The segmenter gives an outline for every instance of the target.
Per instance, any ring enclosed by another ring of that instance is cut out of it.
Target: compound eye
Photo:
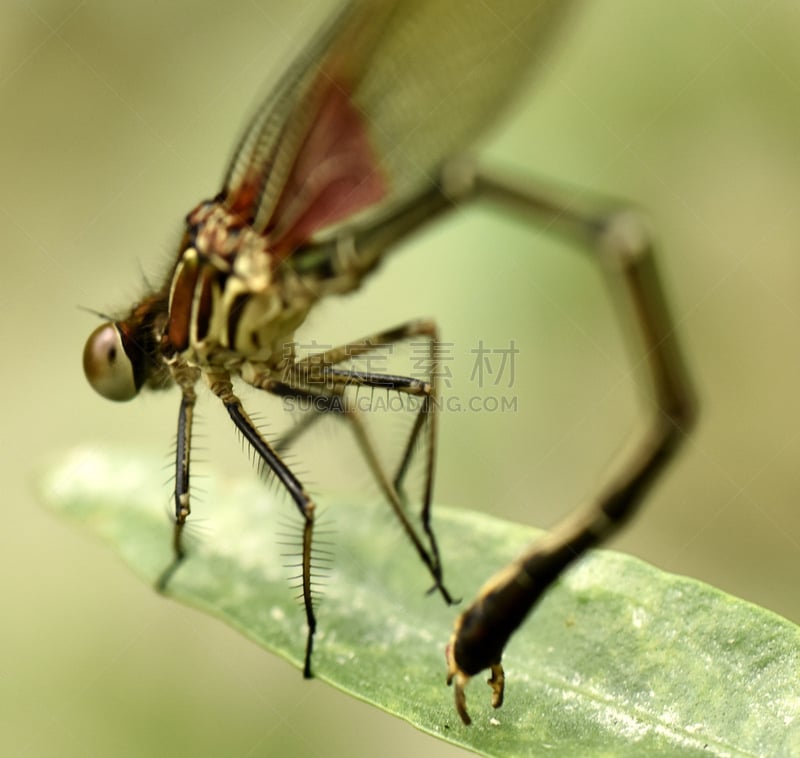
[[[86,377],[92,387],[105,398],[116,401],[126,401],[135,397],[138,392],[134,375],[134,367],[124,348],[121,334],[116,324],[109,321],[93,331],[86,343],[83,354],[83,366]]]

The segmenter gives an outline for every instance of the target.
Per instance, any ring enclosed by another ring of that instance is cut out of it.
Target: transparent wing
[[[227,176],[223,193],[227,205],[290,254],[292,249],[328,227],[367,210],[378,213],[430,182],[444,159],[469,145],[490,125],[514,93],[525,72],[543,55],[544,42],[570,2],[553,0],[349,0],[295,60],[254,118],[243,138]]]
[[[365,114],[383,167],[391,181],[392,192],[403,196],[428,180],[445,159],[468,147],[499,115],[537,60],[543,58],[544,42],[569,3],[558,0],[401,0],[390,26],[365,71],[354,99]]]
[[[238,146],[225,179],[222,194],[228,207],[261,231],[271,232],[288,212],[287,205],[314,179],[307,174],[336,154],[336,143],[347,139],[346,126],[336,119],[336,113],[353,114],[353,92],[356,88],[358,72],[363,69],[396,4],[393,0],[356,0],[344,4],[337,15],[326,24],[307,47],[299,53],[253,118]],[[332,112],[334,117],[326,119],[324,114]],[[376,168],[374,159],[370,170]]]

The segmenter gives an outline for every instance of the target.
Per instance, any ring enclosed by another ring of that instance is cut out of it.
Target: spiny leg
[[[420,319],[405,323],[358,341],[312,356],[299,362],[295,366],[305,372],[317,367],[323,381],[338,385],[351,386],[383,387],[422,397],[422,401],[406,443],[392,483],[398,494],[403,495],[403,483],[420,433],[427,423],[428,438],[421,520],[437,564],[439,560],[438,546],[430,522],[436,447],[436,410],[438,406],[437,378],[439,373],[438,330],[435,321]],[[417,336],[424,337],[428,342],[428,359],[427,382],[402,377],[354,371],[338,371],[329,367],[349,358],[364,354],[382,345],[399,343]]]
[[[430,554],[423,544],[406,514],[399,496],[388,474],[375,452],[376,447],[361,419],[361,414],[345,395],[341,394],[342,384],[349,379],[351,383],[366,387],[380,387],[416,395],[427,392],[425,388],[426,383],[416,379],[385,374],[361,372],[336,371],[329,377],[332,384],[307,387],[294,386],[286,382],[270,379],[254,383],[274,395],[312,400],[324,412],[329,402],[331,409],[349,421],[353,429],[362,454],[374,478],[384,493],[401,525],[436,582],[432,589],[438,590],[448,604],[454,603],[452,597],[442,583],[442,572],[434,539],[432,543],[434,548]],[[432,537],[431,531],[427,528],[426,533]]]
[[[522,211],[530,219],[596,252],[620,288],[615,301],[623,308],[621,317],[634,325],[639,347],[633,353],[636,363],[643,357],[651,396],[648,406],[649,417],[644,432],[633,435],[599,492],[485,584],[471,605],[459,616],[447,649],[448,665],[447,683],[454,683],[456,708],[464,724],[470,724],[464,689],[470,677],[484,669],[491,668],[492,706],[499,707],[503,700],[504,678],[501,659],[506,644],[533,606],[563,570],[586,551],[613,536],[636,511],[644,496],[683,442],[695,420],[694,401],[652,253],[652,244],[644,225],[632,210],[619,210],[601,201],[583,202],[581,207],[547,188],[520,188],[478,173],[461,175],[464,199],[485,198]]]
[[[186,555],[183,545],[183,532],[186,520],[190,514],[190,476],[191,440],[193,413],[196,397],[193,384],[184,384],[182,389],[183,393],[179,413],[175,457],[175,482],[174,495],[175,517],[173,536],[173,560],[164,570],[156,581],[156,587],[159,592],[165,591],[168,583]]]
[[[256,453],[284,486],[295,503],[304,520],[301,565],[302,595],[308,628],[303,671],[305,678],[311,678],[311,659],[316,622],[313,604],[311,575],[312,545],[315,505],[299,481],[268,443],[264,439],[245,411],[239,399],[233,392],[230,380],[226,374],[208,372],[205,377],[211,389],[222,401],[232,421]]]
[[[429,524],[422,522],[431,546],[431,554],[425,549],[405,513],[402,502],[394,485],[388,477],[375,453],[375,446],[361,418],[358,408],[350,407],[346,412],[346,417],[350,422],[363,455],[374,475],[387,497],[394,512],[434,579],[434,585],[429,591],[438,590],[448,605],[455,602],[449,592],[442,583],[442,571],[437,544]],[[423,513],[427,514],[430,510],[423,507]]]
[[[345,369],[336,371],[332,368],[353,358],[361,356],[418,334],[426,333],[431,322],[421,321],[412,321],[391,329],[305,357],[288,366],[284,373],[284,382],[275,384],[293,388],[304,387],[315,390],[309,399],[323,398],[318,388],[325,386],[330,397],[340,397],[346,387],[360,383],[357,377],[367,373]],[[300,422],[283,434],[274,444],[275,450],[284,450],[308,431],[326,414],[341,412],[341,406],[333,402],[327,406],[315,403]],[[415,388],[421,384],[418,380],[408,379],[408,388],[396,390],[419,395]],[[370,386],[386,388],[386,384],[377,382]],[[264,386],[256,378],[252,383],[256,386]]]
[[[437,441],[438,404],[439,348],[439,340],[438,329],[435,323],[431,321],[417,322],[416,335],[428,338],[429,357],[429,390],[424,396],[395,475],[393,485],[402,496],[404,492],[403,482],[409,467],[413,452],[423,428],[427,427],[427,443],[425,467],[425,478],[421,516],[421,522],[428,538],[436,564],[440,563],[438,545],[430,522]]]
[[[438,360],[438,330],[433,320],[417,319],[340,346],[303,358],[291,366],[286,373],[286,386],[296,387],[300,386],[319,391],[321,387],[334,394],[338,401],[330,406],[331,411],[341,412],[343,391],[350,386],[382,388],[422,398],[413,425],[405,443],[399,463],[390,484],[386,482],[386,474],[376,473],[374,447],[368,448],[362,433],[356,434],[361,450],[376,479],[400,518],[398,499],[406,500],[403,485],[416,444],[423,429],[427,428],[427,443],[424,486],[420,514],[421,523],[430,546],[431,556],[423,558],[427,565],[431,558],[437,588],[446,593],[441,585],[441,561],[437,541],[431,523],[431,512],[436,446],[436,427]],[[427,382],[414,378],[378,373],[333,368],[344,361],[370,353],[384,346],[400,343],[415,337],[424,337],[428,344]],[[315,406],[307,417],[280,439],[276,447],[281,448],[309,429],[328,409]],[[274,381],[272,392],[282,394]]]
[[[493,705],[501,704],[504,682],[500,660],[506,643],[538,598],[567,566],[588,548],[610,537],[634,512],[646,490],[675,453],[695,420],[693,397],[653,259],[648,234],[635,214],[605,201],[591,199],[577,207],[574,196],[545,186],[520,188],[478,172],[469,158],[450,162],[442,168],[440,182],[411,197],[378,223],[357,228],[331,241],[298,250],[288,263],[299,273],[324,282],[331,272],[359,277],[377,265],[387,248],[458,206],[480,199],[493,201],[522,212],[528,220],[598,252],[623,287],[624,322],[633,322],[644,350],[648,379],[653,391],[654,408],[645,433],[632,439],[628,450],[622,454],[616,474],[608,478],[607,485],[576,514],[557,526],[550,536],[533,547],[487,583],[471,606],[459,618],[448,648],[448,682],[455,682],[456,707],[465,723],[469,723],[463,691],[469,677],[488,667],[492,670]]]

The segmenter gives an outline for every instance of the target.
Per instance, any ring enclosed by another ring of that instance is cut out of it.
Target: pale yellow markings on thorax
[[[201,362],[208,360],[218,346],[222,344],[221,338],[226,332],[225,314],[221,310],[221,292],[219,283],[215,277],[211,283],[211,315],[205,339],[200,339],[197,332],[200,315],[200,309],[203,286],[203,276],[198,279],[193,295],[191,324],[190,333],[190,344],[194,350],[196,355]]]
[[[180,273],[183,268],[190,263],[196,264],[198,258],[198,254],[196,249],[192,247],[183,251],[173,274],[170,286],[170,291],[168,305],[168,311],[172,311],[176,285],[180,277]]]
[[[267,244],[265,239],[251,230],[247,229],[241,233],[240,242],[233,263],[233,272],[245,285],[247,291],[254,293],[260,293],[266,291],[273,282],[271,256],[267,249]]]

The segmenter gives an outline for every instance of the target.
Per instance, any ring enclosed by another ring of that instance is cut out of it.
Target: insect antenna
[[[115,319],[111,316],[105,313],[86,306],[81,305],[77,305],[76,308],[82,311],[86,312],[99,318],[105,321],[114,321]]]

